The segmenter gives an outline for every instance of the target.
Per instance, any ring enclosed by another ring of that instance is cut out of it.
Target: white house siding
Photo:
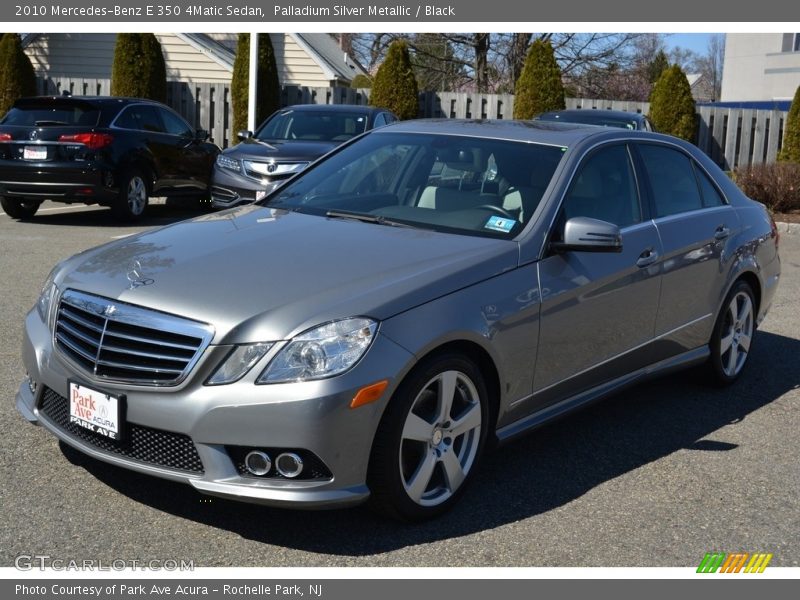
[[[756,101],[791,100],[800,82],[800,52],[784,51],[784,33],[728,33],[726,37],[726,42],[721,97],[721,101]]]
[[[110,78],[116,37],[116,33],[42,33],[25,49],[39,75],[49,75],[53,77]],[[164,55],[168,80],[195,82],[228,83],[233,73],[174,33],[156,33]],[[324,87],[333,83],[322,66],[298,44],[290,33],[271,33],[270,37],[274,48],[279,78],[282,84],[313,87]],[[237,33],[211,33],[206,35],[235,52],[238,38]]]
[[[168,80],[196,83],[202,82],[219,83],[228,83],[231,78],[231,71],[173,33],[155,33],[161,45],[165,61]]]
[[[57,77],[102,78],[109,78],[111,73],[116,34],[110,33],[49,33],[41,34],[25,49],[38,75],[49,75]]]
[[[275,52],[276,62],[279,78],[282,84],[314,87],[330,85],[330,81],[321,67],[295,40],[290,33],[270,33],[270,38]],[[208,33],[207,36],[228,48],[235,53],[238,42],[238,33]]]

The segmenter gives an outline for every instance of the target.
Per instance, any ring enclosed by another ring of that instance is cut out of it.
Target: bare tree
[[[709,89],[712,101],[718,101],[721,95],[721,91],[723,68],[725,49],[725,39],[724,34],[714,34],[709,39],[707,45],[706,54],[700,57],[697,62],[698,71],[706,82]]]

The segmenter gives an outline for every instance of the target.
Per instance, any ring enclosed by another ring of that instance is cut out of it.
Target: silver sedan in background
[[[433,120],[396,124],[369,133],[338,149],[259,203],[158,229],[83,252],[56,265],[26,320],[23,353],[27,373],[15,400],[22,415],[89,456],[132,470],[187,483],[202,493],[279,506],[316,508],[356,504],[367,500],[384,513],[407,521],[433,517],[450,508],[462,494],[486,449],[647,377],[706,362],[709,375],[722,384],[732,384],[746,367],[757,326],[770,308],[780,273],[777,231],[765,207],[747,198],[710,160],[690,144],[658,134],[552,123]]]

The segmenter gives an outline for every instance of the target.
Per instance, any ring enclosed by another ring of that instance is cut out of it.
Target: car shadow
[[[131,222],[124,222],[117,219],[109,208],[98,206],[88,206],[83,210],[63,212],[39,212],[31,219],[25,222],[32,224],[54,226],[95,226],[110,227],[122,229],[147,227],[165,225],[203,215],[213,211],[210,203],[177,199],[169,199],[149,206],[141,219]]]
[[[583,495],[597,486],[679,450],[724,452],[735,450],[736,445],[713,440],[713,433],[720,428],[743,421],[751,413],[767,405],[800,385],[800,340],[761,331],[755,341],[757,348],[740,380],[732,387],[721,389],[707,385],[698,370],[671,375],[637,386],[545,427],[486,456],[472,484],[454,510],[435,521],[411,525],[398,523],[371,513],[367,508],[313,512],[276,509],[203,496],[187,486],[142,475],[92,459],[62,443],[60,448],[69,461],[80,466],[107,485],[134,500],[179,517],[229,531],[252,540],[311,552],[354,557],[378,554],[401,548],[475,533],[551,511]]]

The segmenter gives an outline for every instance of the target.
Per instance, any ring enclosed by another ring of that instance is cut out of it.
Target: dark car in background
[[[20,219],[31,218],[44,200],[109,206],[117,217],[123,220],[135,220],[143,215],[152,196],[208,198],[211,169],[220,148],[207,141],[207,132],[195,129],[169,107],[154,101],[131,98],[55,96],[18,99],[0,122],[0,205],[9,216]]]
[[[243,131],[238,134],[241,143],[222,152],[217,158],[214,168],[212,190],[212,204],[219,209],[253,202],[262,198],[290,177],[306,168],[310,163],[344,142],[371,129],[395,122],[398,118],[386,109],[348,105],[295,105],[276,111],[255,132]]]
[[[569,109],[546,112],[537,116],[534,120],[562,122],[620,128],[631,130],[656,131],[647,117],[642,114],[616,110],[594,109]]]

